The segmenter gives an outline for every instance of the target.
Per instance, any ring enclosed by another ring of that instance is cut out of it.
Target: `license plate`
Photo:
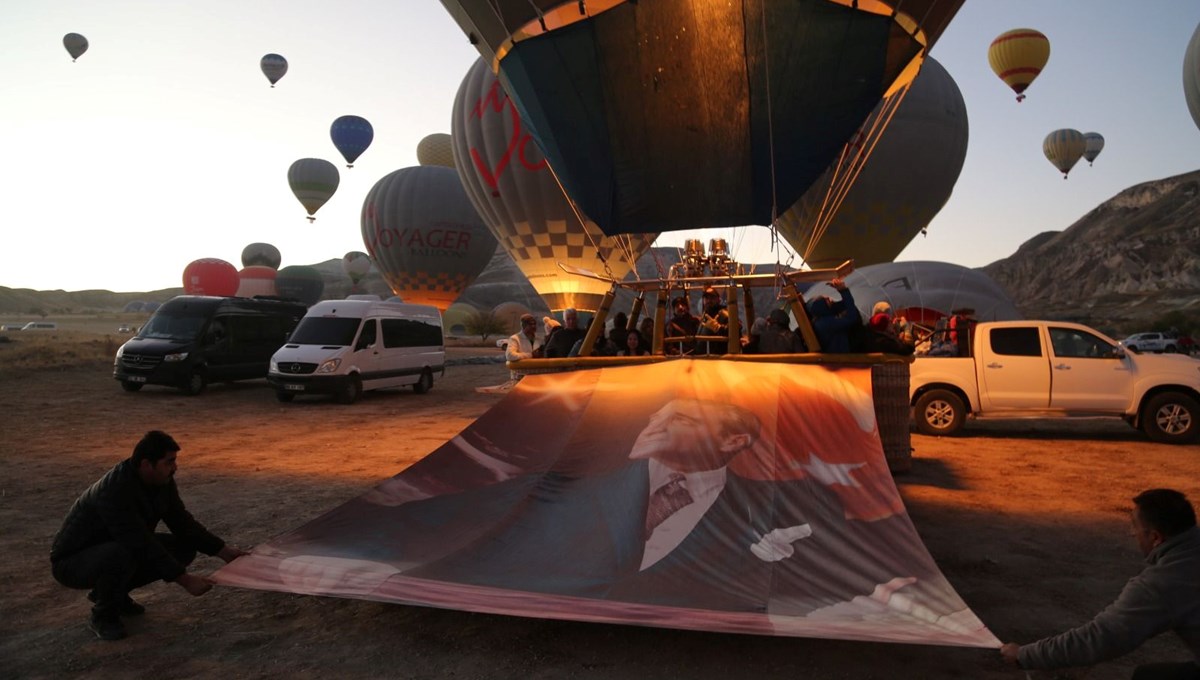
[[[284,387],[285,390],[294,391],[304,391],[304,385],[294,384],[285,384]]]
[[[137,383],[146,383],[147,378],[143,376],[130,376],[126,377],[126,382]]]

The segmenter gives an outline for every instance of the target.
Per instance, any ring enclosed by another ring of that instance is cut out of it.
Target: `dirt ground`
[[[85,625],[89,609],[83,593],[58,586],[49,573],[48,548],[64,514],[78,493],[129,452],[143,431],[158,428],[171,432],[182,445],[178,480],[190,510],[214,532],[243,547],[250,547],[350,499],[432,451],[501,399],[473,388],[501,383],[508,377],[502,364],[453,366],[428,395],[409,390],[369,393],[353,407],[308,399],[280,405],[264,380],[215,386],[196,398],[159,386],[125,394],[112,379],[109,348],[100,341],[95,352],[45,366],[7,370],[12,348],[0,344],[0,500],[0,577],[0,677],[525,678],[888,678],[1022,678],[1022,672],[1003,665],[994,650],[759,637],[529,619],[218,587],[200,599],[161,581],[135,593],[148,613],[126,622],[131,636],[119,642],[99,642]],[[1129,499],[1145,487],[1172,486],[1200,499],[1200,449],[1152,444],[1122,422],[973,423],[964,438],[938,439],[914,435],[914,469],[896,480],[910,514],[935,559],[968,604],[1002,640],[1029,641],[1082,622],[1106,605],[1142,564],[1127,531]],[[1137,663],[1187,657],[1182,644],[1168,634],[1121,659],[1061,677],[1126,678]],[[201,556],[192,568],[206,574],[219,568],[220,560]],[[453,349],[452,356],[495,353],[494,349]]]

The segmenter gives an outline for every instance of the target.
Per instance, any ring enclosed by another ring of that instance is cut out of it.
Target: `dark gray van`
[[[259,298],[233,298],[198,296],[178,296],[164,303],[138,333],[117,351],[114,363],[114,376],[126,391],[137,391],[147,384],[177,387],[190,395],[200,394],[210,382],[231,381],[266,377],[271,356],[279,349],[307,311],[307,307],[299,302]]]

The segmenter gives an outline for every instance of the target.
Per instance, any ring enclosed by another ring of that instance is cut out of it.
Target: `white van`
[[[415,392],[424,393],[432,388],[434,372],[444,376],[445,354],[441,314],[435,306],[348,299],[323,301],[312,306],[283,346],[272,357],[267,377],[281,402],[291,402],[296,395],[315,394],[332,394],[343,404],[355,403],[364,390],[412,385]]]
[[[27,331],[34,330],[57,330],[57,324],[52,322],[34,322],[32,321],[25,324],[21,330]]]

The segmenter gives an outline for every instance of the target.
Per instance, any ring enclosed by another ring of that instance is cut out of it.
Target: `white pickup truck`
[[[960,430],[966,418],[1120,417],[1158,442],[1177,444],[1191,443],[1200,438],[1200,359],[1179,355],[1137,354],[1125,351],[1117,342],[1084,325],[1055,321],[1010,321],[977,323],[969,343],[971,357],[918,357],[911,366],[910,395],[917,430],[928,435],[952,435]]]

